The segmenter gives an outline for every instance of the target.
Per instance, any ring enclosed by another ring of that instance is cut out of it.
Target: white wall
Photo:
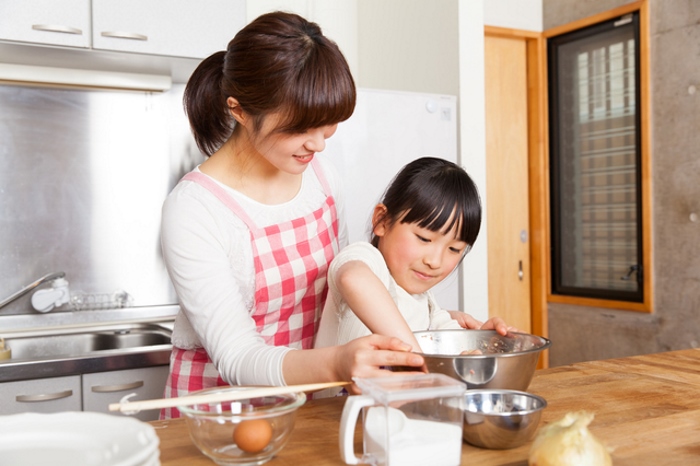
[[[527,30],[540,32],[543,31],[543,0],[486,0],[484,3],[484,25],[497,26],[507,28]]]
[[[488,261],[487,257],[488,243],[487,217],[488,203],[486,196],[486,144],[485,140],[484,57],[484,40],[483,27],[484,1],[488,2],[493,0],[471,0],[466,2],[460,2],[459,15],[459,44],[460,56],[459,77],[460,151],[461,163],[473,179],[478,187],[482,200],[482,223],[478,240],[462,264],[463,290],[462,310],[484,321],[488,318]]]
[[[459,91],[459,57],[458,38],[459,34],[457,16],[459,5],[458,0],[440,0],[438,9],[434,0],[359,0],[358,26],[359,56],[359,83],[361,87],[442,94],[457,95]]]

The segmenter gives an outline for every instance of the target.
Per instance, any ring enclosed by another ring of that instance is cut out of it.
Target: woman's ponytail
[[[185,88],[183,101],[185,109],[196,144],[205,155],[209,156],[216,152],[230,136],[235,122],[230,113],[226,102],[227,96],[222,92],[223,66],[226,52],[219,51],[204,59],[194,71]]]

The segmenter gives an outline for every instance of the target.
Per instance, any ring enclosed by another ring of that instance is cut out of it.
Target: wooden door
[[[531,304],[530,251],[528,168],[528,111],[527,44],[525,39],[486,35],[485,41],[486,165],[486,185],[488,250],[489,316],[501,316],[510,324],[525,332],[532,332]]]

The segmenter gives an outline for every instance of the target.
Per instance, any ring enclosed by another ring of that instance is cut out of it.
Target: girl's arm
[[[410,345],[413,351],[420,351],[420,347],[411,330],[382,281],[378,278],[366,263],[358,260],[354,260],[345,263],[339,267],[336,273],[336,285],[341,295],[355,314],[372,333],[396,337]]]

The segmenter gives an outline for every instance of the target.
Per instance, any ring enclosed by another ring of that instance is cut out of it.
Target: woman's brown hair
[[[184,105],[196,143],[202,152],[208,156],[216,152],[230,136],[235,124],[226,101],[229,95],[237,100],[242,110],[252,117],[254,131],[260,130],[264,117],[273,112],[279,112],[284,116],[277,130],[293,133],[338,123],[349,118],[354,110],[356,98],[355,85],[347,62],[336,44],[323,35],[319,26],[295,14],[274,11],[260,16],[238,32],[229,43],[226,51],[217,52],[202,61],[192,74],[185,88]]]

